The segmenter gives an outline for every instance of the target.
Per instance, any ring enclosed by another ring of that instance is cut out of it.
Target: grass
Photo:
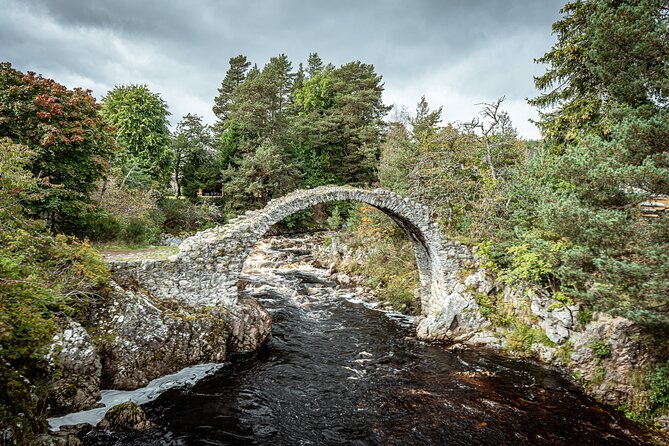
[[[165,259],[178,252],[179,248],[174,246],[161,246],[141,245],[103,244],[97,244],[92,247],[96,251],[107,260],[122,261],[133,261],[151,259]]]

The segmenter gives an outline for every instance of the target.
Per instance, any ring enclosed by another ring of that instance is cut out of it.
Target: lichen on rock
[[[50,414],[60,414],[87,409],[93,407],[100,396],[101,362],[98,350],[88,332],[78,323],[69,319],[63,330],[54,336],[47,358],[51,371],[51,378],[48,384],[50,409]]]
[[[226,321],[228,309],[216,307],[194,307],[178,301],[163,301],[144,293],[114,284],[115,293],[109,303],[99,310],[96,332],[103,360],[103,385],[118,389],[133,389],[144,386],[152,379],[175,372],[185,367],[200,363],[225,361],[230,331]]]

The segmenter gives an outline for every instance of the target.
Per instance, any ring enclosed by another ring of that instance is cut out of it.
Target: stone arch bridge
[[[470,304],[459,299],[448,299],[452,295],[459,295],[462,290],[454,290],[464,262],[471,257],[466,247],[443,237],[436,223],[432,222],[428,207],[417,202],[382,189],[367,190],[345,186],[324,186],[312,189],[295,191],[283,197],[270,201],[265,208],[247,212],[224,225],[202,231],[183,241],[177,254],[165,260],[141,260],[133,264],[111,265],[116,274],[129,275],[144,289],[156,297],[164,299],[175,299],[194,306],[222,306],[233,309],[238,303],[238,284],[245,260],[256,243],[265,235],[272,225],[297,212],[321,203],[350,200],[368,204],[390,216],[404,231],[413,244],[420,276],[420,296],[422,312],[426,314],[450,314],[447,324],[451,325],[456,316]]]

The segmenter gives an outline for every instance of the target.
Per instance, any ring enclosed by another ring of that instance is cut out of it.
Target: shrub
[[[177,234],[185,232],[192,232],[204,229],[223,222],[224,217],[221,209],[217,204],[205,202],[198,204],[182,199],[164,198],[159,202],[158,207],[163,219],[162,225],[163,231],[173,234]]]
[[[92,306],[101,294],[105,293],[108,272],[105,266],[89,246],[73,237],[61,235],[53,236],[34,227],[28,226],[11,232],[5,231],[0,232],[0,242],[3,246],[0,257],[0,379],[4,383],[0,388],[0,426],[13,426],[13,439],[21,444],[34,433],[45,430],[45,383],[49,377],[45,357],[60,318],[71,317],[82,322],[87,320]]]
[[[604,341],[596,341],[589,344],[588,346],[593,352],[597,358],[602,359],[606,357],[610,356],[611,352],[610,346]]]
[[[669,409],[669,361],[658,365],[648,374],[647,378],[650,389],[650,400],[655,409]]]
[[[109,242],[117,240],[121,238],[124,230],[122,222],[116,217],[100,210],[100,211],[90,213],[85,222],[85,226],[80,233],[92,241],[99,242]]]
[[[394,310],[410,314],[416,314],[420,312],[420,302],[416,301],[414,292],[420,285],[419,276],[413,246],[401,229],[386,215],[366,205],[360,207],[358,211],[349,213],[348,225],[346,235],[346,242],[349,246],[366,250],[365,261],[359,265],[351,265],[348,271],[362,274],[368,278],[369,284],[375,291],[377,298],[388,305]]]

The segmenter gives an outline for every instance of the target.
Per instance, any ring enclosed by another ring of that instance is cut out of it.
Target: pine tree
[[[323,63],[321,59],[318,54],[314,52],[309,54],[307,62],[307,73],[310,78],[315,76],[323,70]]]
[[[429,110],[429,106],[424,96],[422,96],[417,106],[415,118],[411,121],[412,127],[412,131],[414,138],[420,141],[429,138],[436,128],[437,125],[440,121],[443,107],[439,107],[438,109],[431,111]]]
[[[376,180],[376,168],[380,153],[381,133],[384,125],[381,119],[389,109],[382,102],[383,85],[373,66],[355,61],[337,68],[327,66],[310,77],[295,95],[295,104],[298,114],[294,119],[291,145],[295,157],[299,159],[305,170],[305,186],[312,186],[332,183],[341,184],[369,184]]]
[[[213,111],[219,122],[220,123],[228,119],[234,91],[246,78],[249,68],[251,64],[244,55],[239,55],[229,59],[229,67],[218,91],[219,93],[214,102]]]
[[[669,194],[669,113],[667,109],[669,74],[669,6],[665,0],[592,0],[570,3],[563,8],[565,15],[554,27],[558,35],[558,42],[540,61],[550,64],[547,73],[537,79],[537,87],[544,92],[530,103],[553,109],[541,115],[540,125],[546,139],[543,150],[519,171],[511,202],[510,224],[523,243],[539,255],[558,257],[552,273],[564,292],[595,309],[609,311],[648,325],[669,327],[669,236],[667,216],[650,219],[640,218],[636,205],[655,194]]]

